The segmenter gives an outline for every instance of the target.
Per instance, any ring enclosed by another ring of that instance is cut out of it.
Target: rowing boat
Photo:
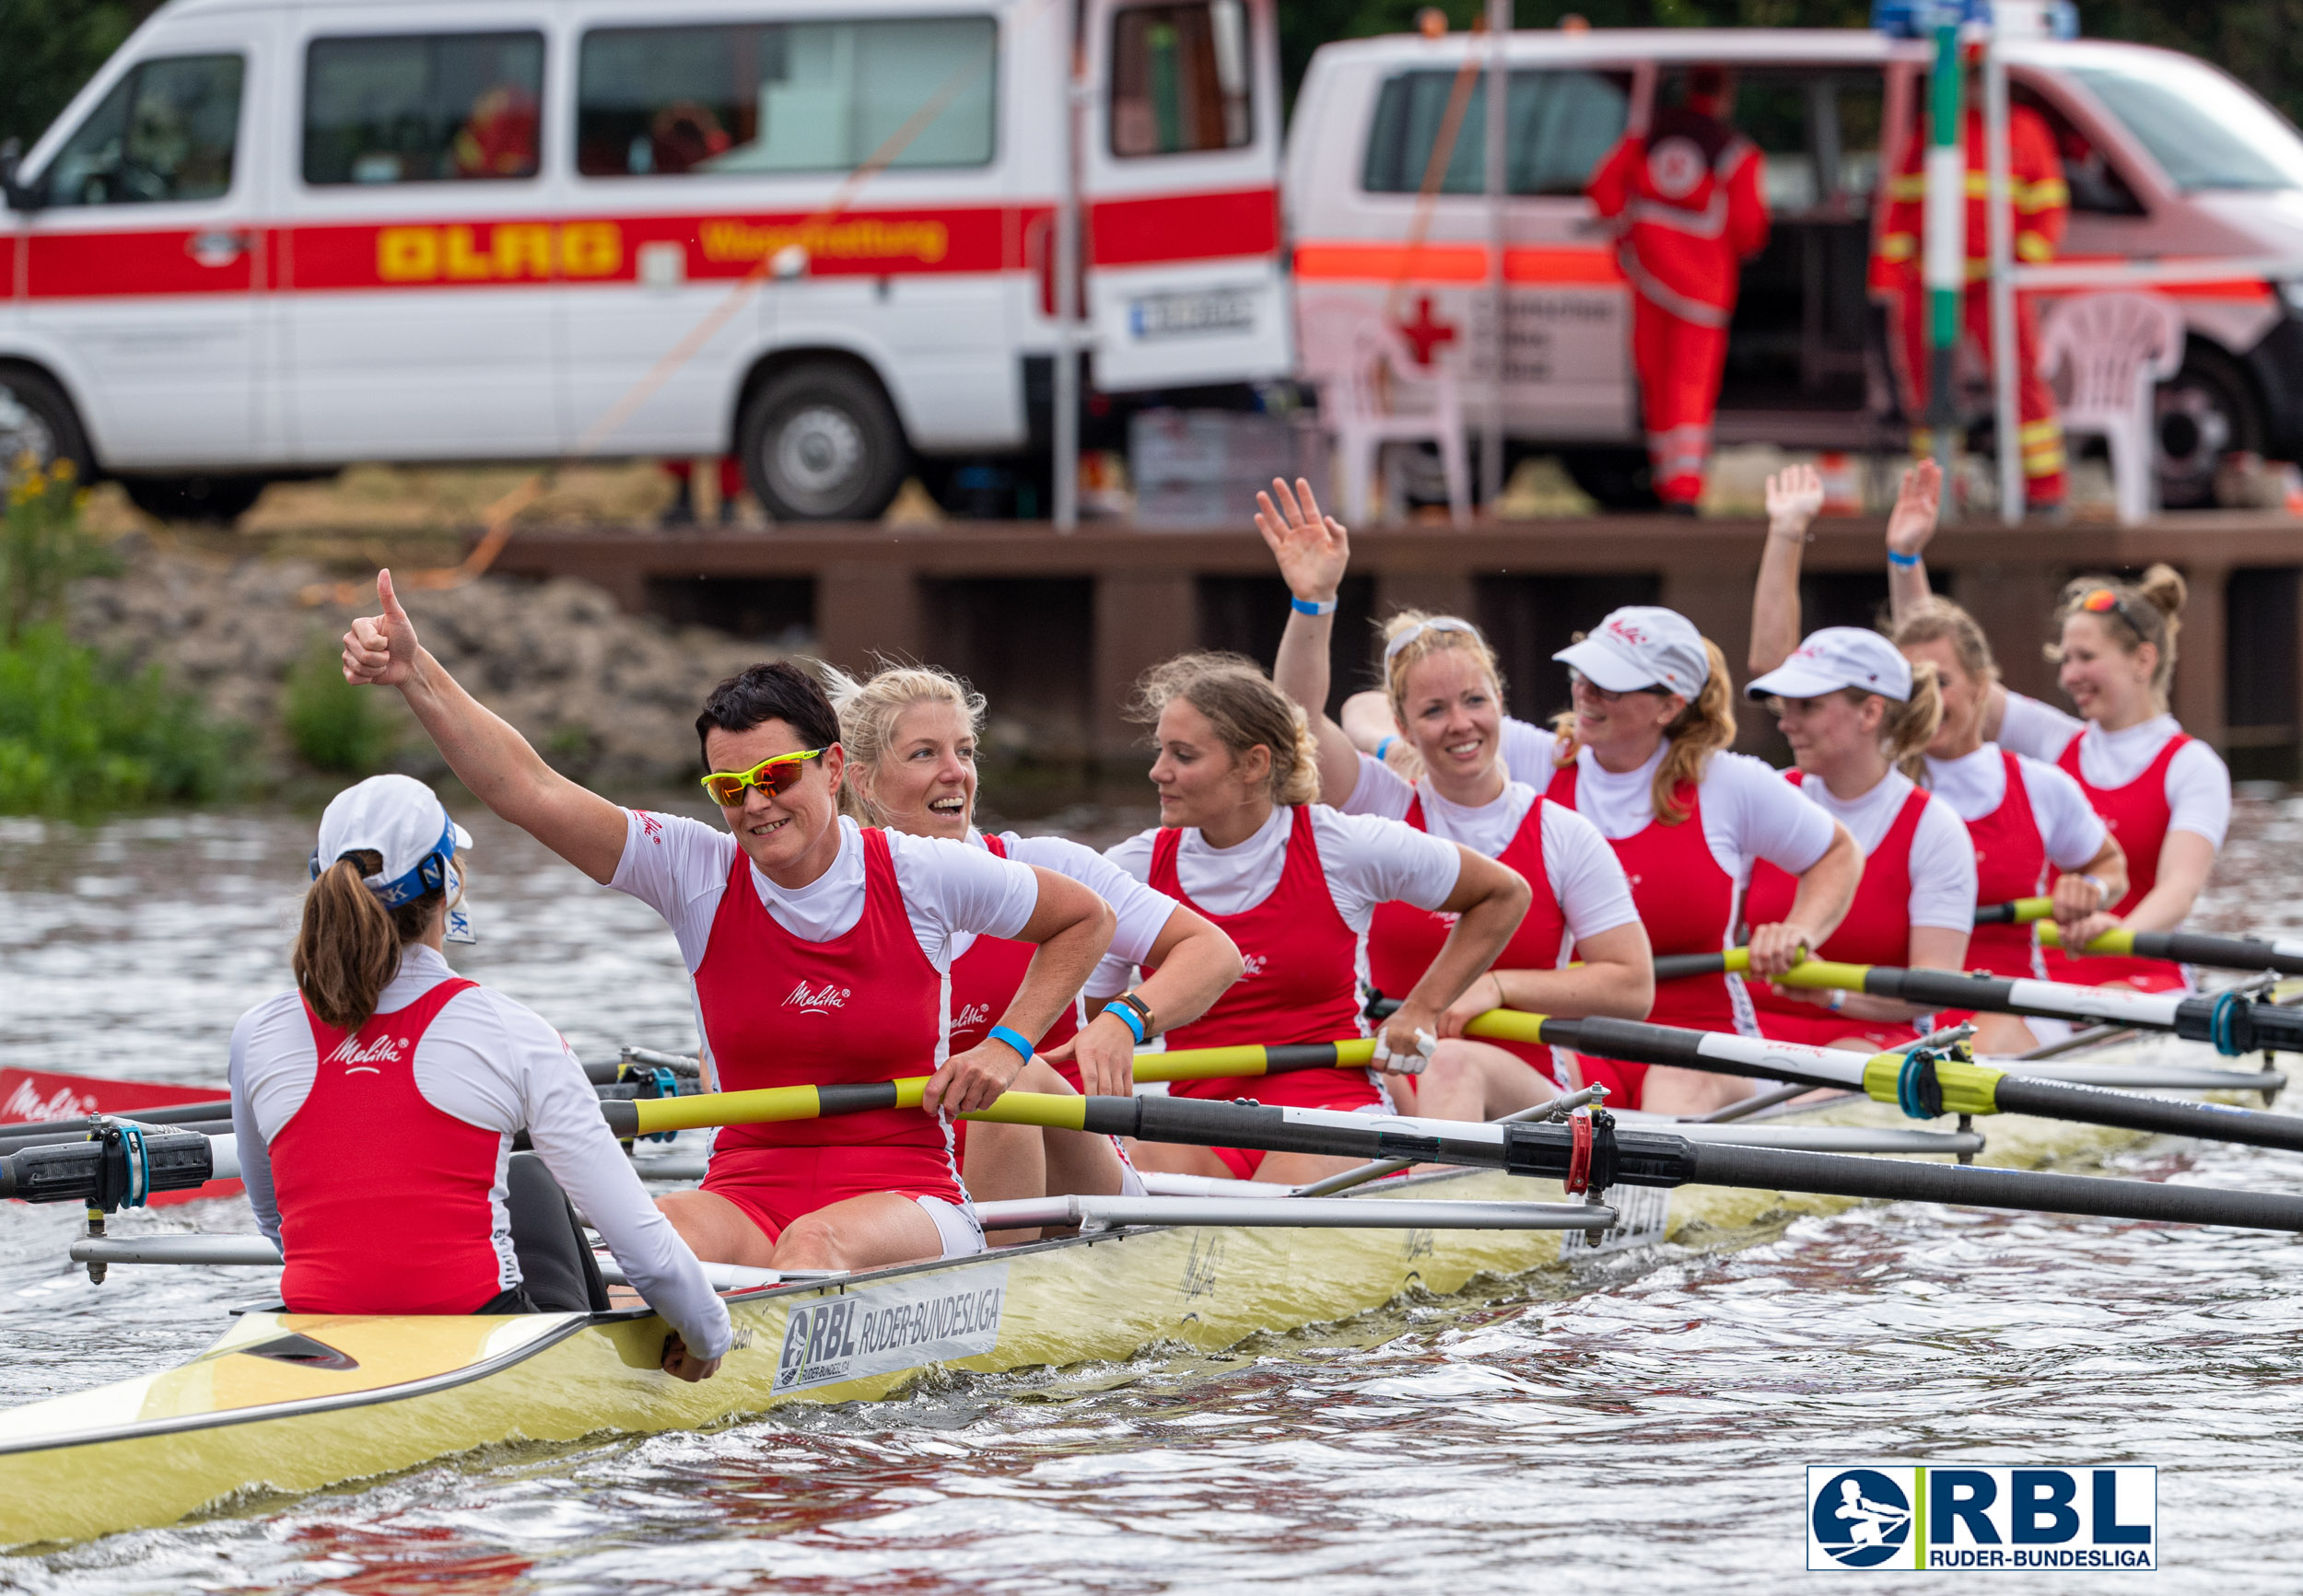
[[[1739,1245],[1795,1217],[1852,1207],[1849,1198],[1693,1185],[1609,1193],[1616,1222],[1595,1243],[1584,1230],[1257,1227],[1210,1224],[1116,1227],[961,1260],[755,1286],[728,1294],[737,1341],[716,1379],[686,1385],[659,1371],[666,1325],[644,1308],[594,1314],[410,1318],[242,1313],[210,1350],[178,1367],[0,1413],[0,1544],[72,1541],[391,1473],[490,1445],[698,1428],[792,1404],[884,1399],[930,1369],[995,1372],[1125,1358],[1162,1345],[1215,1353],[1250,1335],[1340,1320],[1414,1293],[1444,1294],[1594,1255],[1667,1243],[1701,1249]],[[1991,1121],[1982,1162],[2014,1169],[2087,1162],[2144,1138],[2131,1131],[2005,1114]],[[1339,1199],[1357,1204],[1444,1201],[1563,1202],[1558,1182],[1463,1170],[1385,1181]],[[2087,1056],[2098,1068],[2144,1070],[2227,1064],[2194,1043],[2150,1036],[2098,1045]],[[1767,1125],[1905,1127],[1891,1107],[1848,1096],[1770,1116]]]

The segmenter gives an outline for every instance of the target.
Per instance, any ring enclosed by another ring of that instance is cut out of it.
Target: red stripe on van
[[[27,236],[26,290],[30,298],[61,298],[158,295],[183,296],[249,292],[254,285],[254,255],[262,244],[253,228],[227,227],[147,231],[35,232]],[[246,239],[248,247],[232,251],[206,248],[196,257],[195,246],[222,245],[231,239]]]
[[[1273,254],[1280,246],[1279,193],[1273,187],[1254,190],[1098,201],[1089,207],[1093,263],[1101,266],[1131,266]]]
[[[1349,241],[1302,242],[1295,246],[1293,270],[1298,280],[1385,284],[1467,285],[1484,283],[1488,273],[1488,250],[1477,244],[1427,243],[1419,246]],[[1620,287],[1626,282],[1609,250],[1592,248],[1525,246],[1508,248],[1504,256],[1505,280],[1512,284]]]

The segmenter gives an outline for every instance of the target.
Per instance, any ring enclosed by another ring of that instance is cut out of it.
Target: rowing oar
[[[2135,931],[2120,926],[2092,938],[2082,951],[2085,955],[2147,958],[2206,967],[2303,975],[2303,943],[2245,937],[2228,938],[2185,932]],[[2030,924],[2052,920],[2052,901],[2045,898],[2028,898],[1977,908],[1976,925]],[[2063,948],[2059,927],[2047,923],[2039,931],[2043,945]]]
[[[2145,993],[2036,980],[1886,966],[1857,965],[1809,959],[1770,979],[1782,985],[1843,990],[1900,999],[1928,1009],[1961,1009],[2108,1023],[2128,1028],[2170,1032],[2185,1040],[2207,1043],[2228,1057],[2258,1050],[2303,1052],[2303,1012],[2231,992],[2208,995]],[[1658,977],[1748,971],[1748,949],[1737,948],[1716,953],[1672,956],[1655,961]]]
[[[2275,1194],[1697,1142],[1669,1133],[1621,1130],[1605,1114],[1561,1124],[1454,1122],[1156,1096],[1083,1097],[1010,1092],[966,1119],[1045,1126],[1163,1142],[1368,1159],[1399,1159],[1497,1169],[1517,1175],[1560,1180],[1573,1194],[1621,1184],[1655,1187],[1702,1184],[2163,1221],[2303,1232],[2303,1198]],[[602,1104],[618,1136],[722,1124],[761,1123],[918,1103],[923,1079],[870,1085],[790,1088]]]

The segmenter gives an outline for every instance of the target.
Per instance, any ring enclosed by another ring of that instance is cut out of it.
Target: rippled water
[[[0,1564],[0,1588],[43,1591],[333,1590],[370,1593],[807,1589],[1230,1590],[1284,1584],[1342,1591],[1864,1589],[1863,1577],[1804,1573],[1804,1466],[1876,1460],[2158,1464],[2161,1573],[1998,1577],[1993,1589],[2292,1592],[2303,1580],[2290,1541],[2303,1497],[2303,1245],[2292,1239],[1898,1206],[1796,1223],[1737,1252],[1624,1258],[1200,1356],[934,1383],[896,1402],[792,1411],[713,1433],[484,1454],[350,1489]],[[311,817],[238,814],[123,821],[94,831],[0,821],[0,1061],[185,1080],[217,1081],[232,1019],[285,979],[285,955]],[[672,942],[647,910],[584,882],[522,837],[482,820],[474,858],[480,944],[459,963],[545,1012],[587,1053],[694,1040]],[[167,1365],[211,1341],[224,1305],[263,1294],[268,1272],[120,1269],[99,1288],[64,1258],[76,1215],[0,1207],[0,1402],[18,1402]],[[2291,925],[2303,802],[2247,802],[2206,925]],[[2303,1193],[2303,1162],[2277,1154],[2158,1144],[2124,1157],[2122,1171]],[[245,1229],[244,1206],[213,1202],[134,1217],[116,1227]],[[1109,836],[1121,817],[1074,810],[1064,822]]]

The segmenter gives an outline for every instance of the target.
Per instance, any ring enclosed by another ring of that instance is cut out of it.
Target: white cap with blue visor
[[[472,837],[449,817],[442,803],[427,785],[404,775],[373,776],[340,793],[324,811],[309,868],[315,880],[330,864],[364,850],[380,856],[381,868],[363,880],[386,908],[396,908],[434,891],[450,892],[457,882],[451,858],[456,851],[472,847]]]

